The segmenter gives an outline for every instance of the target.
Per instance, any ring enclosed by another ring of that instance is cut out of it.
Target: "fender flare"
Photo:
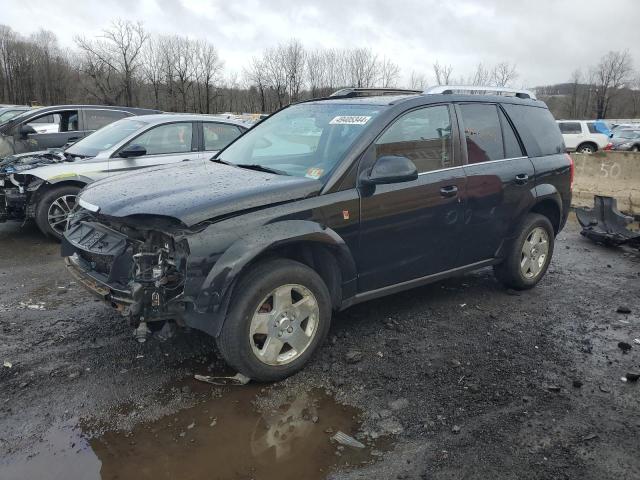
[[[562,206],[563,204],[561,195],[554,185],[546,183],[543,183],[536,186],[536,193],[534,206],[544,201],[551,200],[555,203],[557,207],[561,217],[565,213]]]
[[[217,335],[222,327],[231,298],[234,286],[249,264],[267,250],[298,242],[311,242],[324,245],[332,249],[332,253],[336,256],[337,264],[341,272],[343,285],[351,281],[354,285],[357,274],[356,264],[349,248],[344,241],[334,230],[309,220],[286,220],[266,225],[241,237],[228,247],[211,269],[204,281],[196,298],[196,309],[200,312],[209,312],[214,314],[213,324],[209,326],[212,334]]]

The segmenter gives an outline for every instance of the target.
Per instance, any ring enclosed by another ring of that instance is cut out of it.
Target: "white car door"
[[[199,159],[199,148],[197,144],[194,126],[194,122],[174,122],[153,127],[131,140],[116,152],[109,161],[109,171],[110,175],[158,165],[168,164]]]
[[[584,136],[581,123],[576,121],[559,121],[558,123],[559,127],[564,139],[566,148],[570,150],[575,150],[577,146],[581,143],[584,138]]]

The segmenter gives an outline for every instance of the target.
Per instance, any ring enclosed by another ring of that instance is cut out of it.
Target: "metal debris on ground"
[[[224,386],[231,385],[245,385],[249,383],[251,379],[240,373],[235,374],[237,375],[231,376],[206,376],[197,374],[193,375],[196,380],[214,385]]]
[[[360,449],[365,448],[365,445],[360,442],[354,438],[348,435],[341,431],[339,431],[331,437],[332,440],[342,445]]]
[[[632,217],[622,214],[617,208],[617,200],[612,197],[594,195],[594,208],[575,208],[577,218],[582,228],[581,234],[597,243],[601,243],[612,246],[618,246],[624,244],[640,247],[640,232],[633,232],[626,227],[633,221]]]
[[[7,361],[4,361],[3,364],[4,367],[8,368],[12,368],[12,363]]]

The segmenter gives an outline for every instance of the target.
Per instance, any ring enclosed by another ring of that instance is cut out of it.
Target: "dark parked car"
[[[615,129],[609,143],[605,148],[605,150],[640,152],[640,129]]]
[[[8,121],[0,124],[0,159],[9,155],[62,147],[69,142],[73,143],[94,131],[117,120],[130,116],[151,114],[160,112],[156,110],[114,106],[62,105],[32,109],[14,117]]]
[[[91,291],[119,310],[139,330],[169,319],[213,335],[226,362],[247,376],[262,381],[281,379],[301,368],[325,338],[333,312],[357,303],[490,265],[504,284],[517,290],[536,286],[547,270],[553,251],[555,237],[565,224],[570,204],[573,167],[557,125],[545,104],[526,91],[493,95],[457,94],[454,87],[439,87],[419,95],[412,92],[366,97],[366,90],[292,105],[265,119],[217,155],[211,162],[156,168],[94,183],[79,193],[79,207],[63,239],[62,252],[69,270]]]

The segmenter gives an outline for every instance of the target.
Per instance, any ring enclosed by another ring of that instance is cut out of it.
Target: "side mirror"
[[[370,173],[361,180],[366,184],[376,185],[379,184],[388,184],[412,181],[418,179],[418,173],[415,164],[409,159],[403,156],[394,156],[390,155],[380,157],[374,165]]]
[[[21,138],[25,139],[28,135],[37,133],[35,129],[31,126],[27,124],[23,124],[19,129],[19,133],[21,137]]]
[[[146,155],[147,151],[143,146],[135,144],[131,144],[133,145],[129,145],[119,152],[119,156],[123,158],[138,157]]]

